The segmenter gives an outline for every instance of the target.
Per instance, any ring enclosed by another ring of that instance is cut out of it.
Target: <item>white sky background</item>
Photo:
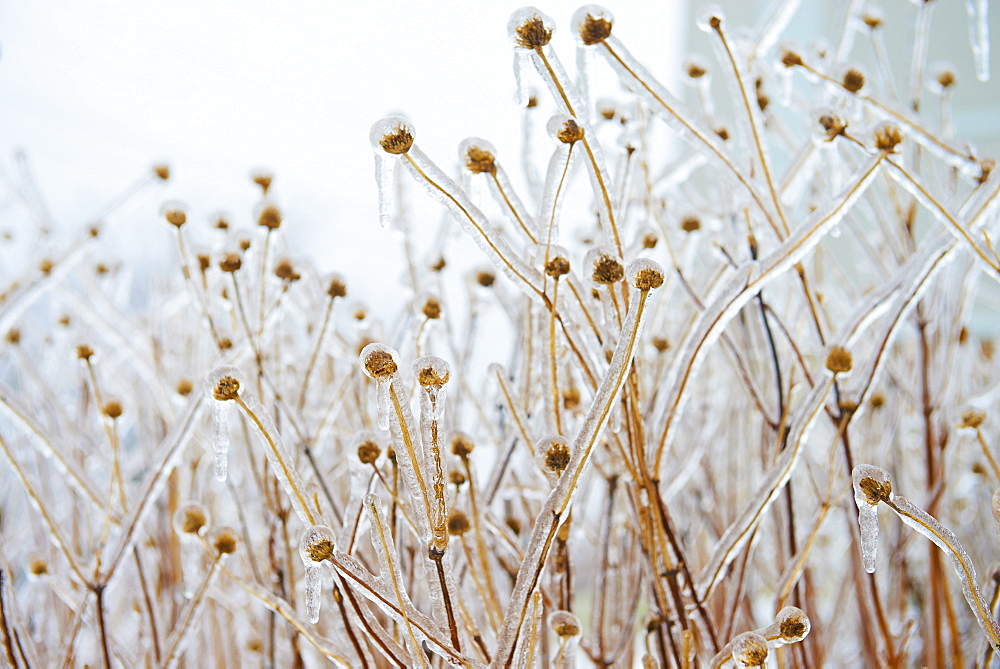
[[[352,275],[351,265],[386,234],[378,228],[373,159],[367,134],[373,121],[390,112],[404,112],[416,125],[420,146],[452,174],[459,142],[467,136],[481,136],[496,144],[500,159],[515,162],[520,136],[520,109],[515,105],[511,49],[506,34],[506,21],[521,2],[368,2],[364,3],[176,0],[162,2],[60,1],[0,3],[0,165],[11,172],[13,151],[23,148],[58,229],[75,229],[86,224],[158,160],[172,165],[172,183],[149,194],[129,219],[129,234],[143,245],[143,263],[175,263],[169,230],[154,214],[165,199],[176,198],[190,206],[189,221],[202,224],[217,211],[229,211],[234,224],[246,227],[259,193],[247,175],[260,166],[275,173],[275,195],[284,212],[291,251],[311,256],[320,268]],[[615,32],[650,69],[666,81],[678,71],[681,26],[688,20],[668,2],[617,2]],[[568,70],[574,70],[574,45],[566,28],[580,0],[553,0],[541,8],[557,22],[556,47]]]

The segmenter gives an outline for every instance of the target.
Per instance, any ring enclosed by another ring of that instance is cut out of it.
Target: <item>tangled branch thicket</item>
[[[221,219],[199,228],[180,204],[166,204],[158,233],[176,244],[177,270],[147,283],[136,301],[128,257],[110,263],[107,227],[129,215],[121,206],[75,241],[52,238],[30,183],[8,179],[8,211],[40,234],[39,255],[5,261],[0,372],[1,646],[10,666],[308,665],[379,666],[888,666],[989,664],[1000,643],[995,614],[1000,592],[995,516],[1000,524],[996,413],[1000,364],[995,353],[1000,175],[994,162],[953,136],[950,108],[956,73],[924,66],[933,2],[916,6],[912,70],[892,72],[881,36],[887,18],[857,2],[844,3],[844,27],[821,51],[778,44],[799,3],[784,0],[759,32],[733,31],[718,10],[699,19],[717,48],[717,63],[691,59],[683,70],[695,103],[685,104],[632,58],[608,10],[584,6],[568,24],[578,40],[577,76],[569,77],[549,43],[556,25],[534,7],[517,11],[509,23],[526,141],[507,165],[485,139],[460,144],[461,174],[450,176],[422,151],[413,122],[390,116],[371,128],[382,222],[402,231],[409,305],[401,315],[345,304],[356,277],[320,276],[308,263],[285,260],[284,222],[267,174],[254,176],[262,194],[249,228]],[[978,75],[987,78],[986,0],[968,2]],[[408,214],[414,184],[446,209],[438,230]],[[459,237],[477,243],[489,264],[463,267]],[[594,91],[593,68],[611,68],[622,89]],[[171,174],[160,165],[130,197],[146,197]],[[419,262],[413,240],[434,239],[432,263]],[[904,520],[878,529],[882,506]]]

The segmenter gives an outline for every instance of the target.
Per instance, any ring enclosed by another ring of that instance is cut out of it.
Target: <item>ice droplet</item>
[[[321,567],[319,563],[306,564],[305,571],[306,606],[309,622],[313,624],[318,623],[321,603],[320,591],[322,578]]]
[[[227,479],[228,471],[228,453],[230,441],[228,422],[230,402],[213,400],[213,450],[215,455],[216,477],[218,481],[223,482]]]

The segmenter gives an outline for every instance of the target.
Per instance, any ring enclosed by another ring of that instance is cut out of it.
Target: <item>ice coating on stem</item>
[[[385,229],[391,222],[392,214],[394,182],[393,178],[395,165],[401,156],[409,151],[413,144],[415,133],[413,125],[405,118],[398,116],[388,116],[374,123],[370,132],[370,139],[375,155],[376,179],[379,197],[378,206],[380,226]]]
[[[206,377],[205,391],[213,406],[213,450],[215,459],[217,481],[225,481],[228,474],[228,455],[230,440],[228,424],[229,410],[232,400],[238,397],[244,377],[243,373],[236,367],[229,365],[215,367]]]
[[[376,397],[377,423],[380,430],[388,430],[390,425],[390,416],[391,412],[390,399],[390,389],[391,379],[387,378],[376,379]]]
[[[430,515],[433,547],[442,552],[446,549],[448,541],[447,524],[448,515],[443,457],[440,446],[442,429],[440,423],[444,416],[445,394],[446,384],[450,378],[450,367],[446,361],[436,356],[425,356],[413,361],[413,372],[420,386],[420,404],[421,408],[420,425],[423,443],[431,474],[431,483],[433,498]]]
[[[761,667],[765,666],[769,653],[769,647],[765,638],[756,632],[746,632],[737,636],[732,642],[732,659],[737,667]]]
[[[328,526],[317,525],[309,528],[304,534],[300,542],[299,551],[305,570],[306,604],[309,622],[315,625],[318,621],[321,603],[320,593],[322,580],[322,564],[331,557],[336,549],[336,541],[334,533]]]
[[[527,105],[529,100],[530,95],[526,72],[530,58],[530,53],[520,49],[515,49],[513,57],[513,69],[515,81],[515,101],[517,105],[523,107]]]
[[[556,635],[560,641],[559,649],[557,653],[554,665],[562,669],[572,669],[575,665],[576,650],[581,634],[582,627],[578,618],[569,611],[557,610],[550,614],[548,620],[548,626]]]
[[[976,70],[977,79],[982,82],[990,80],[990,50],[988,14],[989,10],[989,0],[966,0],[966,4],[969,18],[969,27],[970,39]]]
[[[811,629],[810,620],[803,610],[794,606],[786,606],[777,613],[774,623],[756,631],[765,638],[768,645],[771,649],[779,648],[785,645],[802,641],[809,633]]]
[[[892,486],[891,478],[887,471],[872,465],[861,464],[856,466],[852,474],[855,500],[859,510],[859,521],[863,562],[867,573],[874,573],[879,528],[878,523],[878,502],[891,500]]]

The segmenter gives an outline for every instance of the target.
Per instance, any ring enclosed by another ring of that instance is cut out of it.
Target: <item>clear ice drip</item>
[[[307,612],[310,623],[314,624],[318,623],[321,603],[320,595],[322,580],[322,566],[328,559],[332,557],[336,546],[336,540],[331,528],[321,525],[316,525],[309,528],[302,537],[299,548],[300,556],[305,568],[305,583]]]
[[[878,523],[878,502],[892,499],[891,478],[886,470],[867,464],[862,464],[855,467],[852,475],[855,498],[859,511],[859,522],[861,537],[862,554],[864,566],[868,573],[874,573],[879,528]]]
[[[216,477],[218,481],[223,482],[227,479],[228,471],[228,455],[230,440],[228,421],[230,405],[229,401],[212,400],[213,404],[213,449],[215,457]]]
[[[391,378],[380,378],[376,380],[376,393],[377,421],[379,429],[384,430],[388,430],[390,426],[391,405],[390,392]]]

